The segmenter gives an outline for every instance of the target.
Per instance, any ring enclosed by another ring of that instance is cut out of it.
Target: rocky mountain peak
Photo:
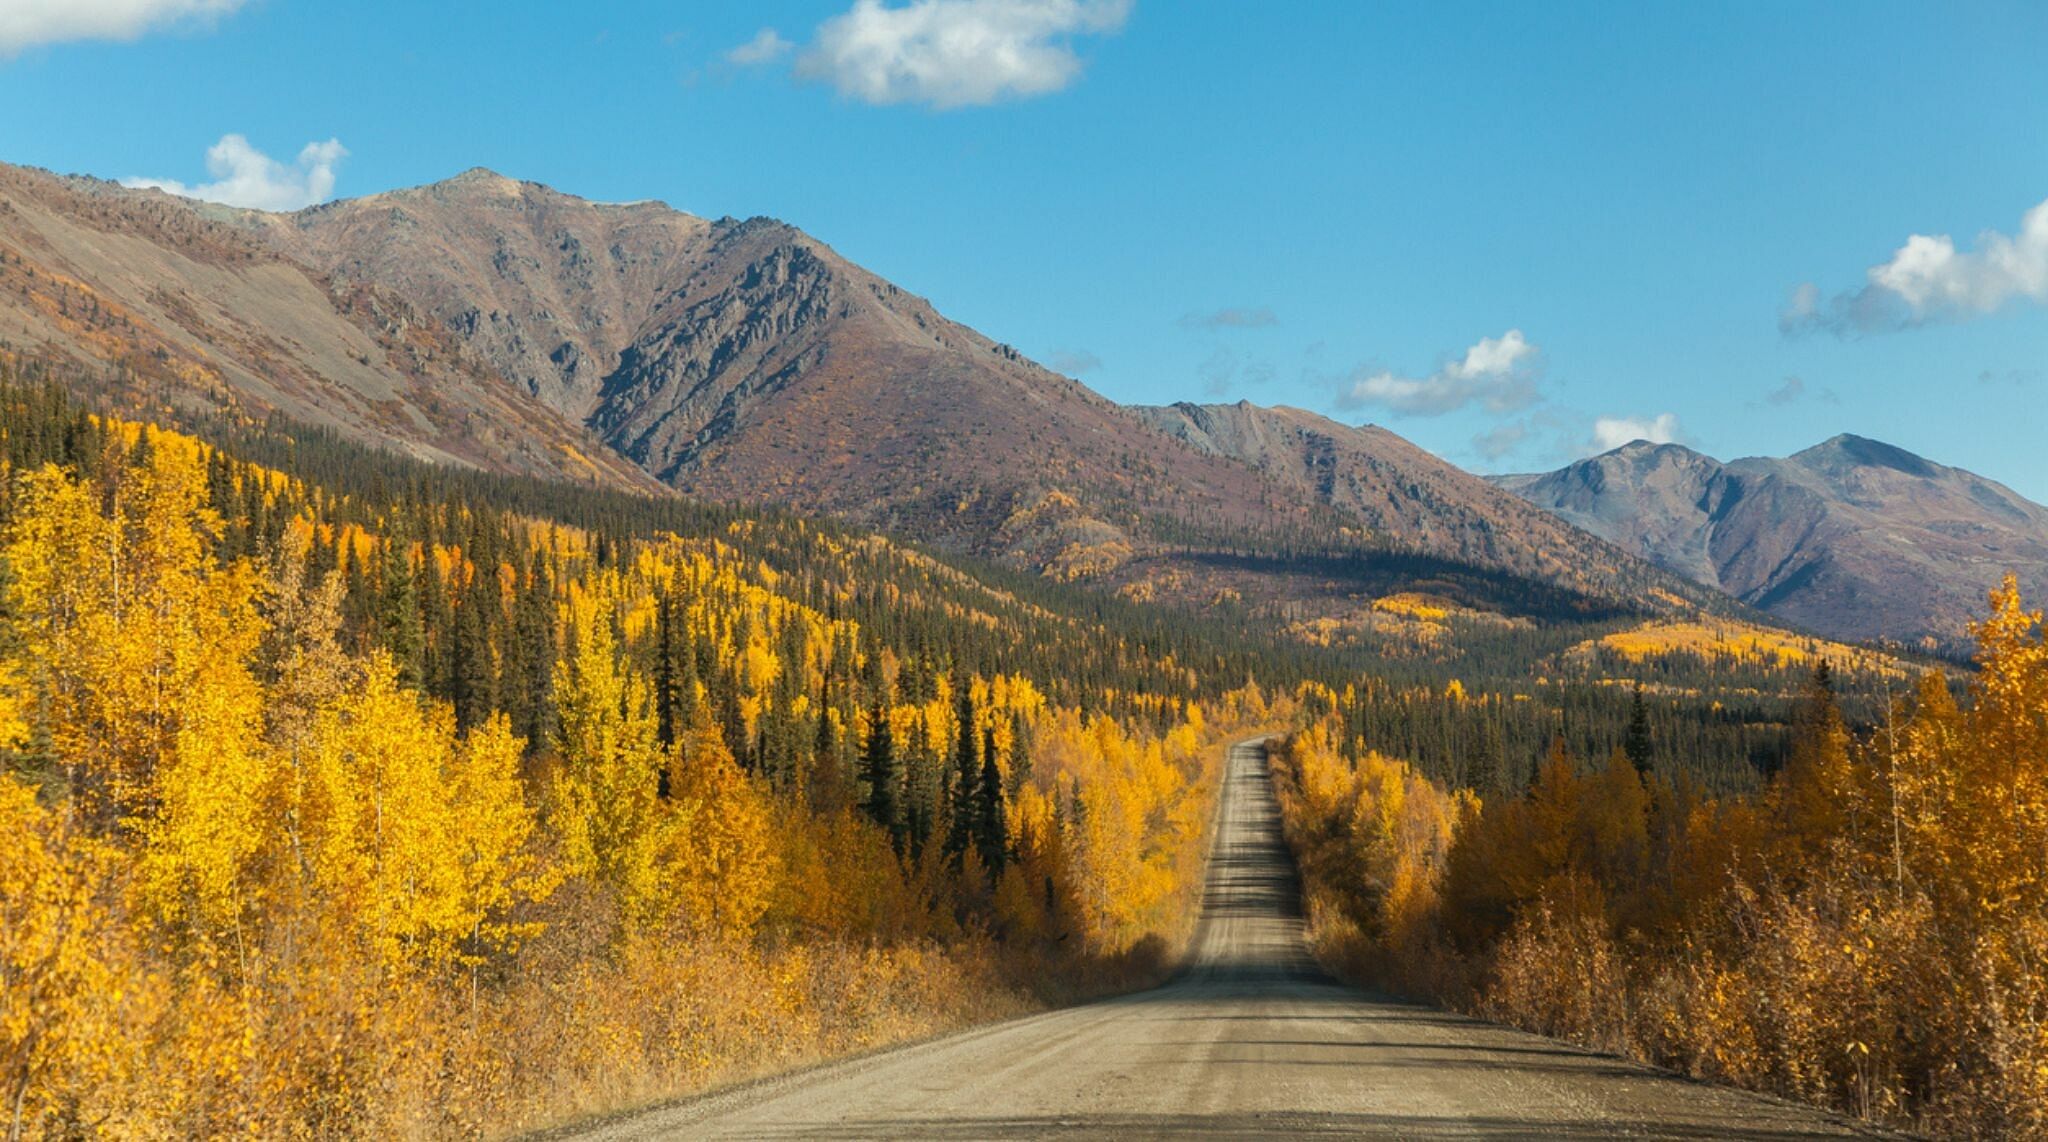
[[[1842,433],[1794,455],[1790,459],[1804,466],[1820,470],[1833,470],[1848,467],[1883,468],[1922,478],[1932,478],[1940,472],[1940,467],[1909,451],[1877,440],[1849,433]]]
[[[486,167],[476,166],[467,169],[436,184],[429,184],[451,187],[472,187],[498,189],[520,186],[521,183]]]

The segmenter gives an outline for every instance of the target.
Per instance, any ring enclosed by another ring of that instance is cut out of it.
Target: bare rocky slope
[[[1288,472],[1170,425],[1156,410],[1123,408],[964,326],[791,226],[768,219],[705,221],[654,203],[603,205],[482,170],[444,182],[256,220],[276,247],[330,275],[409,297],[527,391],[683,492],[724,500],[781,502],[1147,594],[1201,599],[1222,591],[1350,605],[1361,584],[1218,556],[1225,551],[1324,548],[1415,552],[1596,598],[1639,602],[1650,580],[1684,594],[1689,586],[1566,526],[1380,430],[1351,430],[1323,420],[1339,441],[1356,494],[1329,496]],[[1308,415],[1276,410],[1274,424]]]
[[[2032,598],[2048,593],[2048,510],[1993,481],[1868,438],[1844,434],[1787,458],[1747,458],[1724,463],[1679,445],[1638,442],[1547,474],[1502,477],[1498,483],[1566,521],[1795,624],[1839,638],[1888,640],[1956,650],[1966,623],[1983,613],[1986,593],[2011,571]]]
[[[794,506],[1151,599],[1205,602],[1222,596],[1325,613],[1353,610],[1419,576],[1478,605],[1529,611],[1721,607],[1719,597],[1558,522],[1381,430],[1350,428],[1291,410],[1128,410],[957,322],[795,228],[770,219],[702,219],[656,203],[600,204],[479,169],[433,184],[278,214],[229,209],[21,168],[0,167],[0,338],[19,349],[106,363],[180,402],[276,410],[433,459],[630,486],[666,485],[703,498]]]
[[[102,386],[188,405],[232,405],[249,414],[276,411],[424,458],[621,487],[653,487],[644,473],[598,446],[589,432],[505,383],[493,365],[472,354],[406,296],[365,281],[341,281],[279,251],[232,213],[161,194],[0,164],[0,346],[17,353],[52,354],[102,368]]]
[[[338,279],[407,296],[497,370],[564,418],[587,424],[615,449],[679,490],[721,500],[786,502],[986,553],[1078,568],[1117,563],[1164,519],[1202,520],[1220,529],[1314,522],[1308,505],[1276,496],[1251,472],[1189,453],[1094,392],[937,313],[929,303],[852,264],[799,229],[768,219],[706,221],[654,203],[603,205],[481,170],[442,183],[332,204],[287,216],[250,216],[274,247]]]

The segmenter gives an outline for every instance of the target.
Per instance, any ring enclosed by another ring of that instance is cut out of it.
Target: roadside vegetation
[[[1784,762],[1749,791],[1710,792],[1688,768],[1669,765],[1647,701],[1611,751],[1588,756],[1557,737],[1546,759],[1518,781],[1480,785],[1401,760],[1355,726],[1346,695],[1305,689],[1311,722],[1272,754],[1289,839],[1303,868],[1313,942],[1324,961],[1353,979],[1717,1081],[1763,1090],[1945,1137],[2048,1138],[2048,765],[2048,655],[2040,612],[2026,610],[2010,580],[1975,629],[1978,668],[1959,702],[1949,676],[1934,670],[1851,729],[1826,660],[1812,669]]]

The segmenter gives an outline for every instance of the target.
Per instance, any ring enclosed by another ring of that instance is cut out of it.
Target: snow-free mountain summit
[[[2031,597],[2048,590],[2048,510],[1998,483],[1875,440],[1845,433],[1786,458],[1754,457],[1724,463],[1681,445],[1639,441],[1550,473],[1503,477],[1498,483],[1570,522],[1705,585],[1714,587],[1781,618],[1835,637],[1955,646],[1968,620],[1982,611],[1986,593],[2012,572]]]

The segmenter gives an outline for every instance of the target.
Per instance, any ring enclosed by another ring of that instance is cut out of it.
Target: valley
[[[2040,744],[2038,622],[2019,603],[2048,591],[2048,510],[1974,474],[1851,434],[1785,458],[1730,461],[1640,439],[1547,474],[1480,477],[1379,426],[1250,402],[1124,406],[972,329],[781,220],[695,217],[657,202],[599,203],[478,168],[439,182],[281,213],[0,165],[0,821],[28,840],[0,864],[0,942],[34,1017],[0,1047],[16,1130],[123,1134],[965,1136],[1257,1134],[1831,1136],[1851,1123],[1730,1087],[1963,1135],[2025,1121],[2029,1023],[1961,1024],[1912,1004],[1922,993],[1966,1014],[2040,1002],[2029,842]],[[1914,1085],[1963,1040],[1956,1087]]]

